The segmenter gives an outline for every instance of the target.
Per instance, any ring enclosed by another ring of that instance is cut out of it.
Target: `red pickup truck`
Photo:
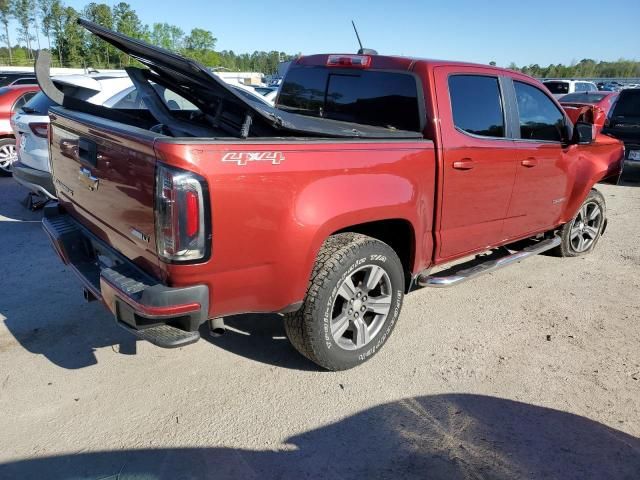
[[[324,368],[335,370],[357,366],[379,351],[389,337],[400,314],[404,294],[418,287],[447,287],[552,248],[564,257],[590,253],[606,226],[605,200],[593,187],[599,181],[618,181],[624,152],[620,142],[602,134],[594,138],[592,124],[572,125],[560,106],[540,83],[525,75],[489,66],[365,54],[312,55],[295,60],[284,79],[275,108],[243,98],[198,63],[82,20],[83,26],[148,67],[127,69],[146,108],[118,110],[89,104],[60,93],[48,79],[46,52],[36,62],[41,89],[61,106],[51,108],[50,151],[53,176],[59,203],[46,207],[43,225],[59,255],[81,278],[87,300],[100,299],[125,329],[162,347],[184,346],[199,339],[199,327],[209,320],[213,329],[221,327],[220,317],[247,312],[283,313],[287,335],[297,350]],[[494,249],[504,252],[440,273],[432,273],[432,268]],[[165,90],[184,99],[182,110],[160,93]]]

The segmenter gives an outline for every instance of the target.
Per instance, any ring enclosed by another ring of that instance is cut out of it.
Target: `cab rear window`
[[[361,124],[411,131],[420,131],[421,127],[418,88],[415,77],[408,73],[343,69],[331,69],[324,67],[295,67],[289,70],[282,85],[276,107],[293,113]]]
[[[636,117],[640,118],[640,89],[630,89],[622,92],[616,105],[612,115],[614,117]]]
[[[544,82],[545,87],[553,94],[565,94],[569,93],[569,83],[567,82],[547,81],[549,82]]]
[[[572,102],[577,103],[581,103],[594,104],[599,102],[605,98],[607,94],[587,93],[581,93],[575,93],[569,94],[561,98],[561,103],[568,103]]]

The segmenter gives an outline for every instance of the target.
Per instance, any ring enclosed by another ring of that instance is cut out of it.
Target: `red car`
[[[276,312],[283,315],[287,337],[302,354],[324,368],[335,370],[355,367],[379,351],[390,336],[399,317],[404,295],[416,287],[449,287],[552,248],[567,258],[592,252],[606,226],[605,199],[595,188],[597,182],[618,180],[623,162],[623,143],[605,135],[594,137],[592,124],[573,124],[543,84],[526,75],[489,66],[368,54],[313,55],[294,60],[283,81],[275,107],[244,99],[198,63],[83,20],[80,24],[149,67],[126,69],[148,109],[113,110],[67,97],[44,77],[38,77],[45,93],[62,106],[51,107],[50,147],[53,177],[59,203],[46,206],[43,225],[60,257],[80,276],[86,300],[99,300],[111,311],[120,327],[161,347],[179,347],[199,340],[199,326],[209,320],[212,331],[223,328],[220,317],[247,312]],[[192,103],[191,110],[173,110],[152,86],[156,82]],[[434,268],[493,249],[497,255],[435,273]],[[40,57],[37,72],[46,72],[46,54]]]
[[[14,131],[11,126],[11,118],[16,111],[21,107],[34,95],[40,90],[38,85],[28,85],[6,86],[0,88],[0,175],[10,175],[13,164],[17,159]]]
[[[582,121],[594,124],[598,132],[602,131],[607,117],[612,107],[615,103],[618,97],[618,92],[594,91],[590,92],[578,92],[569,94],[564,96],[559,100],[569,117],[574,123]]]

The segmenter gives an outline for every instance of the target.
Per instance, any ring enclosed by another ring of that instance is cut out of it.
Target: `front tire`
[[[15,161],[17,161],[17,154],[15,145],[16,141],[14,138],[5,138],[0,140],[0,176],[11,176],[12,172],[12,166]]]
[[[606,223],[606,207],[605,200],[601,193],[592,189],[574,218],[568,223],[563,226],[560,232],[562,242],[557,251],[558,254],[563,257],[573,257],[585,255],[591,252],[595,247],[601,236]]]
[[[399,315],[404,295],[404,272],[401,262],[394,250],[383,242],[361,234],[345,233],[332,236],[323,245],[318,255],[303,305],[297,312],[285,315],[285,331],[293,346],[303,355],[320,366],[329,370],[345,370],[363,363],[377,353],[390,336]]]

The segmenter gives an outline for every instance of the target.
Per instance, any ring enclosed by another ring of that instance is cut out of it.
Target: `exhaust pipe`
[[[83,296],[86,302],[88,303],[97,300],[96,296],[88,289],[87,288],[83,288]]]
[[[224,318],[220,317],[221,318],[217,318],[208,320],[209,326],[210,335],[213,337],[221,337],[226,331],[225,323],[224,322]]]

